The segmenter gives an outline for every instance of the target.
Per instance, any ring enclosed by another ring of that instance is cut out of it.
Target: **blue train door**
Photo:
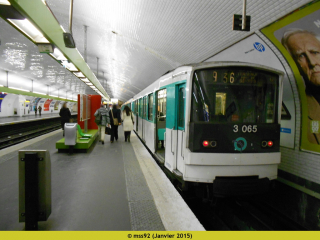
[[[185,130],[185,111],[186,105],[185,107],[186,101],[186,84],[179,84],[181,85],[177,85],[176,90],[176,124],[177,128],[176,141],[176,161],[175,168],[179,171],[175,173],[179,175],[184,171],[183,170],[184,162]]]

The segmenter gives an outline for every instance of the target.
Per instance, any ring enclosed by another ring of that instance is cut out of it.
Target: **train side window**
[[[139,101],[139,115],[142,119],[143,115],[143,98],[140,98]]]
[[[153,120],[153,94],[149,94],[148,97],[148,120]]]
[[[166,89],[164,89],[159,91],[158,92],[158,102],[157,117],[159,120],[160,121],[165,121],[166,117]]]
[[[178,122],[178,126],[179,128],[183,128],[184,130],[185,116],[185,88],[183,87],[181,88],[179,88],[179,96],[178,94],[179,100],[179,107]]]

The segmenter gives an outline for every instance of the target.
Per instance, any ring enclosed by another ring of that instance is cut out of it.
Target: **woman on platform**
[[[125,142],[130,142],[130,137],[132,129],[133,131],[134,120],[133,122],[133,117],[131,109],[127,106],[125,106],[123,111],[122,114],[123,123],[123,127],[125,138]]]

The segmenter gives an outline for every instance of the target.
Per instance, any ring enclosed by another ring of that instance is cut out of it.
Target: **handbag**
[[[106,126],[105,130],[105,134],[110,135],[111,135],[111,128]]]
[[[115,125],[119,125],[118,118],[114,118],[112,109],[111,111],[113,120],[113,124]]]

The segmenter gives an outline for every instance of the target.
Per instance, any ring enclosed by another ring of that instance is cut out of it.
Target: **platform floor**
[[[31,115],[19,116],[1,117],[0,118],[0,126],[4,125],[21,123],[24,122],[36,121],[51,118],[55,118],[60,117],[58,113],[51,113],[47,114],[43,114],[40,116],[39,114],[35,115]],[[70,114],[73,115],[71,116],[79,114],[75,112]]]
[[[131,138],[131,143],[125,143],[121,126],[119,132],[119,141],[112,143],[108,140],[110,136],[106,136],[106,140],[104,145],[97,141],[93,144],[93,148],[87,153],[75,153],[71,155],[64,153],[58,153],[54,143],[61,138],[63,131],[59,130],[0,151],[0,230],[24,230],[24,223],[18,223],[18,149],[49,149],[51,158],[52,192],[52,212],[47,222],[39,222],[39,230],[158,230],[205,230],[174,188],[133,132]]]

